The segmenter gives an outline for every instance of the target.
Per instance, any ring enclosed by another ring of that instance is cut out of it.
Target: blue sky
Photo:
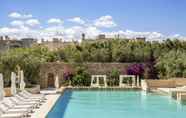
[[[52,27],[48,22],[51,18],[61,20],[60,27],[64,30],[69,29],[75,26],[86,28],[91,27],[97,28],[93,30],[100,30],[97,32],[116,32],[121,31],[125,32],[128,30],[134,32],[155,32],[160,33],[167,36],[178,34],[185,36],[186,32],[186,0],[0,0],[0,28],[11,28],[10,23],[21,19],[10,17],[10,13],[18,13],[23,16],[29,14],[33,16],[29,18],[34,19],[39,21],[39,25],[40,25],[38,29]],[[74,22],[70,22],[70,19],[76,18],[76,21],[78,16],[78,21],[82,21],[81,25]],[[99,20],[102,16],[101,24],[100,22],[97,24],[102,26],[95,26],[95,22]],[[26,18],[25,17],[24,22],[26,22]],[[83,22],[85,24],[82,27]],[[106,19],[106,23],[104,23]],[[110,17],[103,17],[108,16]]]

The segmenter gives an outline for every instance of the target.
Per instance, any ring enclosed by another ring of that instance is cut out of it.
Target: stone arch
[[[63,65],[53,64],[48,63],[50,64],[45,64],[41,65],[40,70],[40,79],[39,77],[38,82],[40,85],[41,89],[44,89],[49,87],[51,85],[49,84],[48,83],[49,80],[47,79],[51,76],[54,76],[50,78],[53,78],[53,82],[51,79],[53,87],[55,88],[55,82],[57,75],[58,77],[59,88],[62,84],[63,82],[63,70],[64,66]],[[53,83],[54,81],[54,85]],[[52,74],[54,75],[51,75]]]

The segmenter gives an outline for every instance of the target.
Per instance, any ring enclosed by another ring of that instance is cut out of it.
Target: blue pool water
[[[151,93],[146,94],[146,93],[139,91],[82,91],[72,90],[68,90],[66,91],[65,91],[64,95],[60,97],[53,108],[48,114],[47,118],[186,118],[186,106],[180,104],[174,100],[166,96],[162,96]]]

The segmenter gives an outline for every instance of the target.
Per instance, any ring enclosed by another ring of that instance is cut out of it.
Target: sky
[[[124,37],[132,38],[135,37],[146,37],[151,40],[160,39],[164,38],[171,37],[181,38],[186,36],[186,0],[0,0],[0,35],[7,35],[18,38],[27,37],[41,38],[62,37],[67,40],[72,40],[80,39],[82,33],[86,34],[87,38],[93,38],[99,34],[105,33],[109,37],[113,37],[118,34]]]

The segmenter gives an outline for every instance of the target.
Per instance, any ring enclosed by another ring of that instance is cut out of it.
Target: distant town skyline
[[[85,33],[87,38],[92,38],[100,34],[105,34],[108,36],[112,37],[118,34],[122,36],[131,38],[136,37],[146,37],[150,40],[163,39],[171,37],[172,38],[184,38],[186,33],[186,12],[186,1],[184,0],[119,0],[116,1],[112,0],[70,0],[66,1],[62,0],[13,0],[1,0],[0,5],[0,35],[7,35],[19,38],[24,37],[43,38],[58,37],[62,37],[68,40],[71,39],[80,39],[82,33]]]

